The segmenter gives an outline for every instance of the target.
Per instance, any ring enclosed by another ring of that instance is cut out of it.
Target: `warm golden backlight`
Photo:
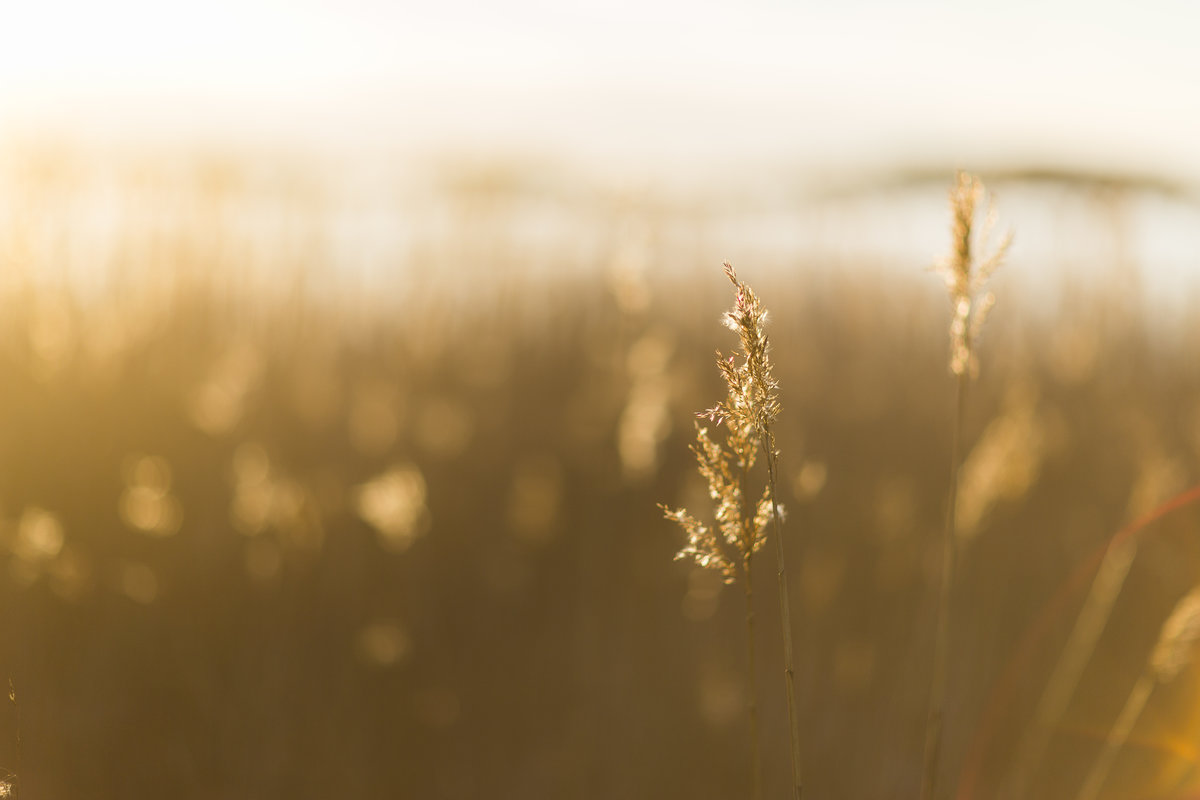
[[[1200,267],[1200,55],[1197,11],[1163,4],[791,2],[365,2],[229,0],[187,5],[44,0],[0,12],[0,683],[0,798],[151,800],[574,798],[1041,800],[1180,800],[1200,794]]]

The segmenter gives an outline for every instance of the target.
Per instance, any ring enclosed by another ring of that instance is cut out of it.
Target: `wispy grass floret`
[[[765,545],[767,524],[770,516],[770,493],[766,486],[752,516],[746,513],[745,482],[755,462],[757,446],[752,429],[737,425],[728,425],[724,445],[713,440],[708,428],[696,425],[697,442],[690,448],[697,458],[699,472],[708,483],[709,495],[714,503],[715,529],[702,524],[685,509],[671,509],[663,506],[666,517],[675,521],[683,528],[687,537],[685,544],[677,554],[677,559],[692,559],[698,566],[719,570],[727,583],[734,583],[738,577],[748,578],[750,558]]]
[[[753,290],[739,278],[730,263],[724,263],[725,273],[735,288],[735,307],[724,315],[724,323],[739,336],[740,354],[727,356],[717,351],[717,365],[728,389],[725,399],[698,415],[726,428],[724,446],[712,438],[708,428],[697,424],[697,443],[692,448],[714,504],[715,529],[704,525],[684,509],[663,508],[666,516],[680,524],[688,539],[677,557],[693,559],[700,566],[722,571],[727,583],[742,578],[746,603],[748,666],[751,677],[750,717],[753,760],[753,797],[761,796],[761,758],[758,744],[756,691],[754,681],[754,622],[751,571],[752,557],[766,543],[768,523],[773,526],[778,547],[778,570],[785,667],[785,679],[789,711],[793,789],[795,800],[802,794],[798,721],[795,695],[790,614],[781,530],[782,512],[777,500],[777,454],[772,426],[781,409],[777,383],[773,377],[766,331],[767,312]],[[757,500],[752,503],[747,489],[751,473],[760,447],[767,465],[767,482]]]

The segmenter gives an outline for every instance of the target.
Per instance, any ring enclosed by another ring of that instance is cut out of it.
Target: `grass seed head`
[[[982,181],[978,177],[959,171],[950,193],[950,203],[952,215],[952,251],[935,266],[945,281],[953,311],[950,333],[951,343],[950,371],[959,376],[969,371],[973,376],[978,370],[978,360],[973,346],[996,299],[986,287],[994,271],[1002,264],[1012,239],[1011,231],[1007,233],[994,246],[991,241],[996,225],[997,215]],[[984,208],[982,220],[978,219],[981,204]]]
[[[740,356],[717,353],[717,366],[728,387],[725,399],[698,415],[716,424],[725,423],[724,443],[713,439],[707,427],[696,426],[696,443],[691,448],[697,459],[698,471],[707,483],[714,510],[715,529],[704,525],[684,509],[662,507],[666,516],[682,527],[688,540],[676,558],[690,558],[703,567],[721,570],[728,583],[736,578],[738,561],[744,563],[765,544],[767,527],[772,515],[772,499],[769,484],[756,502],[749,502],[746,485],[760,442],[774,448],[770,427],[779,412],[778,385],[772,374],[766,331],[767,312],[752,289],[738,278],[731,264],[724,264],[725,272],[735,288],[735,304],[723,317],[724,324],[739,335]]]
[[[713,421],[748,427],[759,436],[764,435],[781,410],[778,398],[778,384],[773,377],[766,326],[768,314],[751,287],[739,279],[732,265],[726,262],[724,266],[725,273],[735,288],[735,305],[724,317],[725,325],[739,335],[741,359],[717,352],[717,365],[728,387],[727,399],[703,414]]]

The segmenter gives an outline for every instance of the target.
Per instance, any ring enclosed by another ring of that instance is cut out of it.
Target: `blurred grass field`
[[[0,455],[0,666],[17,690],[0,730],[0,760],[32,798],[400,797],[721,798],[744,796],[748,764],[740,600],[712,575],[673,560],[680,538],[654,504],[705,505],[689,452],[694,412],[721,394],[711,352],[730,343],[716,321],[729,300],[719,261],[730,257],[767,303],[784,411],[778,423],[809,797],[911,797],[919,781],[953,396],[944,290],[919,262],[907,272],[869,263],[817,269],[752,241],[739,253],[709,252],[704,206],[656,206],[620,193],[575,197],[589,213],[566,223],[527,185],[515,194],[503,171],[452,175],[395,226],[408,232],[394,259],[371,257],[393,222],[347,210],[298,170],[280,202],[227,162],[126,173],[84,203],[70,158],[10,159],[0,234]],[[1078,591],[1057,611],[1050,600],[1120,528],[1200,481],[1200,373],[1195,316],[1168,327],[1122,275],[1064,280],[1052,314],[1019,278],[1005,279],[980,350],[984,368],[972,394],[959,516],[964,553],[954,598],[943,783],[958,797],[994,798],[1084,596]],[[1111,619],[1031,788],[1031,797],[1072,797],[1177,600],[1198,582],[1200,507],[1183,507],[1146,528]],[[1156,691],[1103,796],[1181,798],[1200,790],[1200,667]],[[785,791],[787,723],[775,641],[766,635],[759,664],[768,796]],[[1031,654],[1011,695],[1000,681],[1024,642]],[[778,628],[774,596],[759,592],[763,631]],[[359,241],[363,268],[346,267],[341,240]],[[525,199],[539,214],[509,215]]]

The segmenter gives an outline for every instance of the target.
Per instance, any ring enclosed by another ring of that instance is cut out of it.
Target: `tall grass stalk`
[[[771,369],[768,338],[765,329],[767,312],[752,289],[738,278],[732,265],[726,262],[723,268],[736,290],[734,309],[726,315],[726,323],[739,335],[743,364],[737,365],[733,357],[726,359],[718,352],[718,364],[730,390],[727,402],[708,411],[710,419],[726,421],[730,425],[752,430],[757,434],[767,467],[768,481],[764,498],[769,505],[771,522],[777,545],[777,574],[779,590],[781,629],[784,654],[784,671],[789,719],[789,733],[793,792],[795,800],[802,800],[802,759],[796,693],[792,633],[784,544],[782,537],[782,514],[778,503],[777,482],[777,452],[772,425],[781,408],[778,398],[778,386]]]
[[[1075,800],[1094,800],[1100,792],[1117,756],[1129,737],[1155,687],[1172,681],[1192,659],[1193,650],[1200,639],[1200,586],[1181,598],[1164,624],[1155,647],[1105,740],[1105,744],[1096,758],[1077,795]]]
[[[956,395],[952,425],[951,463],[947,505],[942,545],[941,573],[936,613],[933,663],[923,758],[921,800],[934,800],[942,739],[948,675],[951,599],[954,581],[957,540],[956,520],[959,477],[962,458],[962,431],[970,379],[979,371],[974,344],[995,298],[985,287],[993,272],[1002,262],[1011,239],[1008,235],[986,256],[978,257],[988,249],[988,239],[995,222],[995,215],[989,204],[982,226],[976,226],[976,213],[980,200],[985,198],[984,185],[975,177],[960,171],[949,195],[953,220],[951,254],[936,267],[945,280],[953,311],[950,330],[951,348],[950,368],[956,379]]]
[[[688,539],[676,558],[690,558],[703,567],[721,570],[727,583],[742,578],[746,603],[747,661],[750,678],[748,709],[751,730],[752,796],[760,797],[762,784],[755,671],[755,636],[751,563],[754,554],[765,544],[768,523],[773,528],[778,546],[778,565],[785,680],[788,703],[793,796],[797,800],[803,795],[799,729],[794,682],[793,649],[782,531],[782,515],[777,500],[777,453],[772,425],[780,410],[777,381],[773,377],[765,328],[767,313],[754,291],[738,278],[731,264],[724,264],[725,272],[735,288],[735,306],[725,314],[724,323],[739,335],[742,359],[717,352],[717,365],[727,385],[726,399],[699,415],[727,429],[724,446],[713,440],[707,428],[697,425],[697,442],[692,448],[714,504],[715,528],[702,524],[686,510],[662,507],[666,516],[681,525]],[[760,448],[766,463],[767,481],[759,498],[752,508],[747,485]]]
[[[948,664],[950,603],[955,564],[957,496],[961,458],[961,431],[967,394],[968,376],[964,373],[957,376],[955,408],[952,439],[952,452],[949,491],[943,536],[941,575],[938,598],[930,697],[924,751],[921,800],[932,800],[935,790],[943,726]]]
[[[1111,615],[1113,607],[1128,574],[1137,550],[1136,540],[1131,539],[1113,540],[1105,552],[1100,568],[1092,582],[1088,595],[1036,707],[1029,731],[1019,744],[1011,769],[1005,796],[1014,800],[1024,797],[1049,743],[1052,732],[1060,723],[1081,676]]]

